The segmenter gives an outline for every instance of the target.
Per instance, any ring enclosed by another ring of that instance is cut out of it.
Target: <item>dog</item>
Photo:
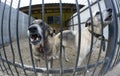
[[[52,27],[51,27],[46,23],[41,20],[42,19],[36,19],[38,20],[34,20],[30,26],[28,27],[28,31],[27,31],[29,39],[30,39],[30,43],[32,44],[33,51],[33,55],[35,63],[36,66],[39,67],[40,67],[40,59],[46,60],[47,58],[48,62],[48,68],[52,68],[52,57],[53,43],[52,41],[53,37],[53,31]],[[41,75],[42,76],[42,74],[38,74]]]
[[[104,36],[102,34],[102,30],[101,32],[102,27],[104,28],[112,22],[112,9],[107,9],[102,12],[98,12],[100,11],[97,12],[93,15],[93,19],[90,18],[92,17],[88,18],[88,19],[85,24],[85,28],[81,30],[81,40],[80,49],[80,53],[78,63],[77,67],[78,65],[79,67],[85,58],[89,53],[90,52],[91,40],[92,34],[93,36],[93,46],[97,46],[100,48],[100,46],[97,45],[100,45],[100,43],[97,43],[100,38],[104,40]],[[56,49],[56,53],[58,53],[60,49],[60,39],[62,38],[62,47],[64,54],[65,60],[68,61],[69,61],[68,57],[65,51],[66,48],[69,48],[77,51],[78,49],[78,43],[79,39],[78,41],[79,32],[77,31],[69,30],[66,30],[62,31],[62,37],[61,37],[60,33],[56,34],[56,36],[54,38],[54,43],[55,47],[54,48]],[[92,32],[91,26],[93,26],[94,30]],[[105,48],[105,42],[103,45],[103,48]],[[55,54],[54,58],[58,58]],[[93,24],[92,22],[91,20],[93,20]],[[93,47],[93,49],[95,48],[97,47]],[[101,17],[102,15],[102,19]],[[102,20],[104,21],[101,21]]]

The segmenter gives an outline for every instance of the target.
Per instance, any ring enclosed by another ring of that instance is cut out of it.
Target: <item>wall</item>
[[[89,8],[88,9],[86,9],[88,6],[87,5],[81,9],[80,10],[81,13],[80,14],[81,23],[83,23],[86,22],[87,19],[90,17],[90,11],[89,11]],[[74,30],[78,30],[78,26],[77,25],[78,25],[78,16],[76,15],[77,13],[74,14],[73,16],[75,16],[73,17],[73,20],[70,21],[69,25],[73,25],[73,21],[74,21],[74,23],[76,26],[72,26],[72,27],[70,27],[69,29],[73,30],[74,27]],[[98,3],[94,4],[91,8],[92,9],[92,14],[94,14],[96,11],[99,11]],[[106,8],[105,8],[105,3],[104,3],[104,0],[100,1],[100,7],[102,11],[105,10]],[[108,27],[107,27],[104,29],[104,33],[106,38],[108,37],[108,33],[107,33],[108,29],[107,29]],[[81,24],[81,28],[83,29],[83,28],[85,28],[85,24]],[[86,9],[86,10],[85,9]],[[81,11],[82,11],[82,12]]]
[[[66,11],[64,10],[63,9],[62,16],[62,26],[65,28],[63,29],[67,29],[66,25],[66,21],[69,19],[72,14],[71,10]],[[45,11],[45,15],[44,18],[45,22],[49,23],[48,22],[48,20],[47,20],[49,16],[55,16],[59,17],[60,15],[59,9],[58,12],[53,13],[55,12],[51,13],[46,13]],[[56,29],[56,30],[58,33],[60,29],[58,28],[60,28],[60,24],[48,24],[51,26]],[[32,13],[32,17],[36,18],[40,19],[38,18],[42,19],[41,15],[42,16],[40,13]]]
[[[27,37],[27,33],[28,23],[29,16],[21,12],[19,12],[18,26],[18,30],[19,32],[18,33],[20,38],[23,37]],[[9,41],[9,29],[8,31],[9,27],[9,13],[10,7],[7,5],[6,5],[4,13],[4,15],[3,19],[4,17],[3,22],[3,35],[4,43],[8,43]],[[11,10],[10,27],[12,40],[15,40],[16,38],[16,30],[17,22],[16,24],[17,16],[17,10],[13,8]],[[0,12],[1,10],[0,15],[0,46],[2,43],[1,29],[2,23],[3,10],[4,4],[2,3],[0,3]]]

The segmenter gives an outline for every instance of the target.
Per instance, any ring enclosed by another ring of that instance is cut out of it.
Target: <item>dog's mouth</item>
[[[112,15],[111,13],[109,16],[108,15],[106,19],[105,17],[105,21],[111,21],[112,19]]]
[[[38,45],[36,44],[40,43],[42,37],[40,35],[36,33],[37,34],[30,34],[30,38],[31,42],[33,45]]]

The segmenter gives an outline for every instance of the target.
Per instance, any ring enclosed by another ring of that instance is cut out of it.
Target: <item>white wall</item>
[[[86,20],[90,17],[90,13],[89,9],[85,10],[84,12],[80,13],[81,24],[82,22],[86,22]],[[99,9],[98,4],[96,4],[91,7],[92,9],[92,13],[97,12],[95,11],[99,11]],[[103,0],[100,2],[100,6],[102,9],[100,10],[104,10],[105,9],[105,5]],[[74,19],[74,24],[78,24],[78,16],[75,16]],[[87,7],[89,6],[86,6],[81,9],[79,10],[82,11]],[[78,26],[74,28],[76,29],[74,30],[78,30]],[[82,26],[83,29],[84,27],[84,25],[80,25]],[[76,12],[73,16],[77,14]],[[72,24],[72,23],[71,22],[71,24]]]
[[[19,33],[18,31],[19,35],[19,37],[27,37],[27,33],[28,23],[29,16],[28,15],[24,13],[19,11],[19,15],[18,26]],[[9,13],[10,7],[7,5],[6,5],[4,13],[3,22],[3,35],[4,43],[9,43],[10,39],[9,41],[9,30],[8,32],[9,27],[8,29],[9,23]],[[16,38],[16,29],[17,23],[16,25],[17,15],[17,9],[12,8],[11,13],[10,23],[11,29],[10,27],[12,40],[15,40]],[[0,3],[0,46],[2,43],[1,30],[2,16],[4,4],[2,3]]]
[[[87,22],[85,21],[90,17],[90,13],[89,9],[88,9],[83,12],[81,12],[81,10],[82,11],[87,7],[89,7],[87,5],[81,9],[80,10],[81,14],[80,12],[80,15],[81,23],[83,22]],[[96,11],[99,11],[98,3],[97,3],[91,7],[93,15]],[[104,0],[103,0],[101,1],[100,2],[100,6],[102,11],[106,9],[105,5]],[[74,24],[78,24],[78,16],[75,16],[77,13],[74,13],[76,14],[72,15],[76,17],[73,18]],[[106,28],[108,28],[107,26],[104,30],[104,34],[107,39],[108,37],[108,31],[107,33],[108,29]],[[81,24],[81,28],[83,29],[85,26],[85,24]],[[78,30],[78,26],[74,26],[74,30]],[[69,23],[69,25],[72,25],[73,24],[72,19]],[[73,30],[73,27],[69,28],[69,29]],[[94,1],[95,1],[96,0],[94,0]]]

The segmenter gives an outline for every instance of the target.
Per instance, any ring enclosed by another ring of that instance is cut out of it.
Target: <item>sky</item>
[[[29,1],[31,0],[20,0],[21,1],[20,3],[20,7],[28,6],[29,5]],[[44,3],[59,3],[60,0],[44,0]],[[42,2],[42,0],[32,0],[32,5],[39,4],[43,3]],[[75,3],[76,0],[61,0],[63,4],[64,3]],[[14,0],[13,1],[12,7],[16,8],[18,4],[18,2],[19,0]],[[87,0],[78,0],[78,3],[81,4],[86,5],[87,4]],[[7,0],[7,2],[6,2],[9,6],[12,0]],[[2,0],[0,1],[5,2],[5,0]]]

